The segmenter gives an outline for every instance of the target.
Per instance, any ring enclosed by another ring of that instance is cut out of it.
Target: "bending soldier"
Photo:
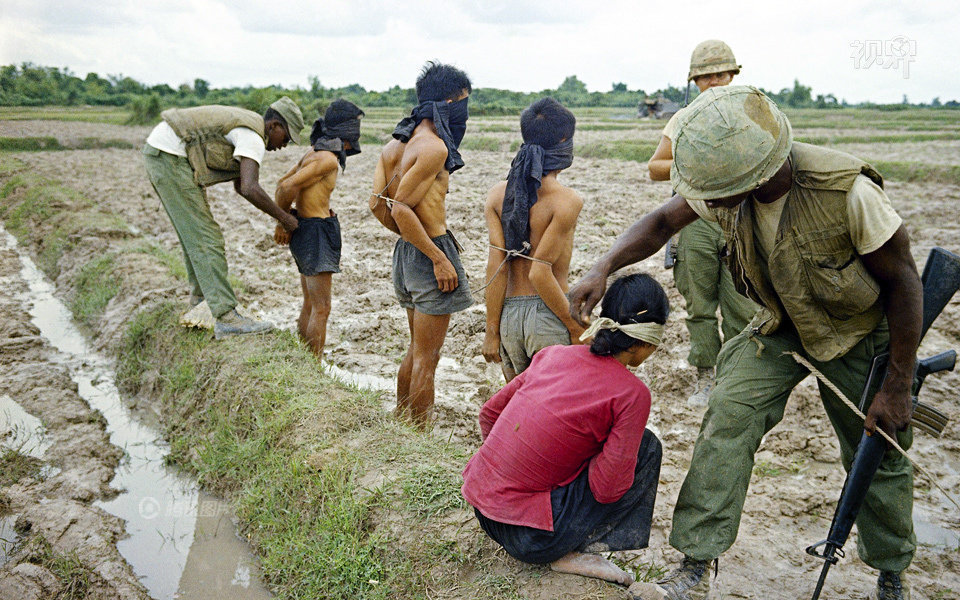
[[[790,391],[809,374],[788,353],[802,354],[850,398],[861,393],[874,355],[889,349],[889,373],[861,423],[824,384],[819,387],[824,407],[839,440],[843,465],[848,469],[863,430],[881,427],[907,448],[910,442],[911,387],[921,323],[921,284],[910,250],[907,232],[882,189],[882,177],[867,163],[841,152],[793,142],[790,125],[782,111],[757,89],[745,85],[708,89],[685,110],[677,125],[671,181],[678,194],[632,226],[570,292],[573,315],[585,321],[602,294],[608,274],[653,254],[673,234],[699,217],[717,222],[724,232],[736,288],[762,306],[748,327],[723,346],[718,359],[718,375],[674,512],[670,544],[685,555],[680,567],[641,598],[700,599],[708,592],[707,566],[734,543],[757,449],[763,436],[781,420]],[[912,517],[912,466],[904,456],[888,451],[870,487],[857,520],[859,555],[865,563],[880,570],[875,596],[883,600],[909,598],[901,573],[911,562],[916,546]]]

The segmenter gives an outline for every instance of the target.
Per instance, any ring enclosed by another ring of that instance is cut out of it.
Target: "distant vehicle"
[[[674,115],[681,108],[680,104],[666,99],[662,97],[647,98],[640,102],[638,106],[638,118],[649,117],[659,119],[668,119]]]

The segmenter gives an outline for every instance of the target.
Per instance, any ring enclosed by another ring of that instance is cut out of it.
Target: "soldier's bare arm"
[[[590,269],[570,291],[570,315],[584,327],[588,324],[591,311],[601,299],[605,290],[607,277],[622,267],[632,264],[650,256],[663,246],[670,237],[697,218],[696,214],[683,197],[675,195],[663,205],[640,219],[618,237],[611,249]]]
[[[656,181],[668,181],[670,178],[670,172],[673,160],[671,139],[666,136],[662,136],[655,152],[648,162],[648,169],[651,180]]]
[[[879,284],[890,332],[888,372],[883,384],[868,410],[864,426],[870,432],[878,425],[891,435],[898,429],[904,429],[909,422],[912,410],[912,402],[910,396],[922,320],[922,285],[910,250],[909,237],[902,224],[891,238],[877,250],[861,257],[867,269]]]
[[[258,209],[279,221],[287,231],[294,231],[298,225],[296,218],[287,212],[280,209],[266,193],[259,184],[259,164],[254,160],[247,157],[240,157],[240,173],[239,184],[235,184],[238,193],[246,199]]]
[[[557,261],[574,232],[583,203],[579,195],[571,191],[568,197],[559,203],[532,256],[544,262],[535,261],[530,265],[529,279],[546,306],[564,323],[570,333],[572,344],[580,343],[578,338],[583,332],[583,327],[570,315],[570,304],[559,282],[554,275],[552,265]]]
[[[486,274],[487,286],[485,290],[486,316],[486,331],[481,353],[487,362],[501,362],[500,351],[500,323],[508,279],[508,269],[505,263],[506,252],[493,247],[489,247]],[[501,214],[505,183],[500,183],[492,188],[488,194],[484,210],[488,231],[489,245],[501,248],[505,247],[505,239],[502,227]]]

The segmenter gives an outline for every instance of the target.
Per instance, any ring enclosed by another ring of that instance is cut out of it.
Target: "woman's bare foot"
[[[627,586],[633,583],[633,578],[627,573],[610,561],[596,554],[591,554],[572,552],[550,564],[551,569],[558,572],[574,574],[601,579]]]

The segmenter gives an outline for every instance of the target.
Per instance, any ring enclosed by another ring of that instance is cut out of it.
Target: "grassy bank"
[[[183,329],[176,323],[183,307],[163,294],[155,302],[128,316],[121,342],[108,349],[117,357],[118,384],[126,392],[156,405],[171,449],[168,460],[194,474],[204,486],[232,500],[244,532],[261,558],[264,578],[279,598],[301,599],[460,598],[519,598],[517,578],[504,575],[504,560],[480,531],[459,493],[459,472],[472,449],[420,433],[390,417],[381,394],[354,388],[325,375],[312,355],[291,333],[279,331],[252,338],[215,342],[209,333]],[[102,212],[84,197],[56,181],[36,177],[20,162],[0,152],[0,218],[50,275],[57,276],[76,319],[95,335],[102,329],[105,307],[116,296],[151,288],[175,287],[184,274],[179,260],[147,239],[136,238],[117,217]]]
[[[156,382],[171,445],[170,460],[195,473],[204,486],[235,499],[238,513],[262,556],[265,576],[281,598],[420,598],[439,573],[428,565],[444,565],[440,554],[459,543],[443,533],[449,517],[461,518],[465,512],[459,494],[458,470],[466,457],[462,450],[412,430],[385,415],[380,395],[348,387],[321,374],[313,357],[286,331],[256,338],[213,342],[208,333],[182,330],[176,323],[181,307],[165,303],[138,314],[130,324],[119,352],[118,379],[122,388],[131,393],[139,392],[145,377]],[[419,533],[414,537],[390,524],[406,523]],[[443,571],[457,572],[449,563]]]

